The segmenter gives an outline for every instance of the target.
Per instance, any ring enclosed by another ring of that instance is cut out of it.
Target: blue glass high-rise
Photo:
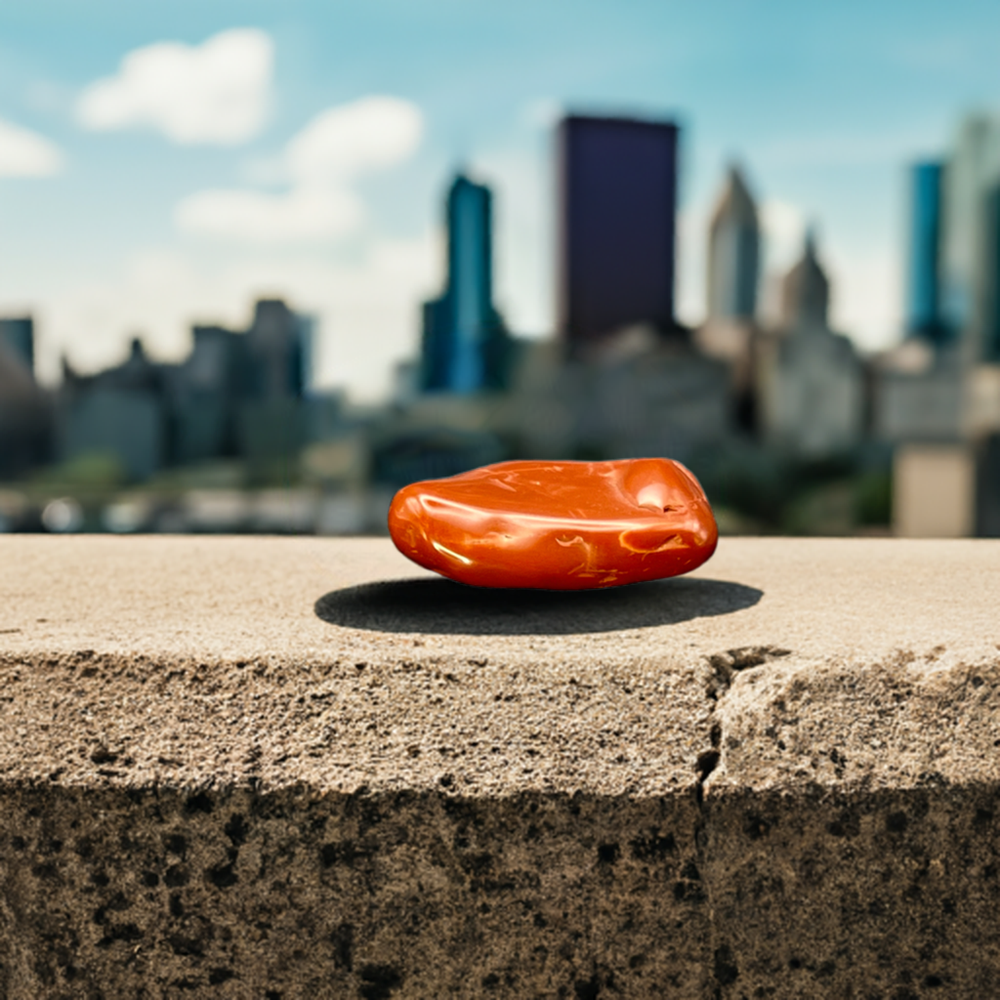
[[[943,319],[942,306],[942,224],[943,165],[938,162],[920,162],[911,166],[910,187],[910,229],[909,234],[906,315],[906,331],[908,336],[920,336],[939,345],[949,339],[951,332]]]
[[[492,195],[490,189],[458,173],[450,187],[447,199],[447,284],[442,296],[424,304],[421,383],[424,390],[468,393],[499,386],[502,381],[501,348],[505,338],[500,318],[493,304],[492,275]]]

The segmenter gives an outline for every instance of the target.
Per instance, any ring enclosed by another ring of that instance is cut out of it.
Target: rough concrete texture
[[[7,538],[0,550],[0,997],[720,997],[991,997],[1000,987],[1000,542],[725,539],[713,560],[689,578],[579,595],[481,592],[435,579],[405,562],[384,540]]]

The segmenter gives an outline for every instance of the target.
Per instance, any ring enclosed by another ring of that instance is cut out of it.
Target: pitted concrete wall
[[[991,997],[1000,978],[1000,543],[983,542],[725,540],[714,560],[688,578],[586,595],[502,594],[459,588],[410,566],[383,541],[0,538],[0,994],[5,997],[894,997]]]

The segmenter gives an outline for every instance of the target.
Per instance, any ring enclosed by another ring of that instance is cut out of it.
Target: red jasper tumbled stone
[[[681,463],[664,459],[637,459],[600,462],[511,461],[488,466],[449,478],[419,482],[401,489],[392,501],[387,522],[397,549],[420,565],[459,582],[485,587],[567,590],[602,588],[679,575],[702,565],[715,551],[718,534],[714,516],[699,482]]]

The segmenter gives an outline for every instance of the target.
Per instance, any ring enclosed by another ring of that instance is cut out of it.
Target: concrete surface
[[[0,990],[1,997],[612,997],[991,997],[1000,989],[1000,542],[724,539],[714,559],[687,578],[581,595],[479,592],[430,577],[381,540],[5,537],[0,538]]]

